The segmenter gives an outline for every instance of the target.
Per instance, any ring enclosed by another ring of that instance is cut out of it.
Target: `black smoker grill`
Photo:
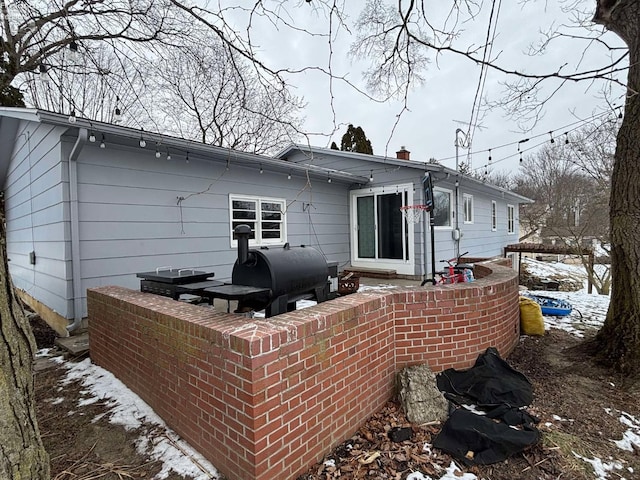
[[[247,309],[260,310],[265,309],[265,316],[268,317],[295,310],[297,301],[303,299],[314,299],[319,303],[327,300],[329,295],[329,267],[323,255],[314,248],[305,246],[291,247],[287,243],[283,248],[249,250],[250,226],[240,225],[234,229],[238,243],[238,258],[235,263],[232,274],[232,284],[255,287],[270,290],[267,298],[262,297],[254,298],[250,297],[238,298],[238,311]]]
[[[288,243],[282,248],[264,248],[249,250],[249,237],[252,229],[247,225],[239,225],[234,230],[238,243],[238,258],[233,267],[231,284],[224,284],[206,279],[214,274],[189,270],[161,270],[136,274],[141,278],[141,291],[167,296],[177,300],[183,292],[207,298],[211,304],[214,298],[238,301],[238,312],[264,309],[266,318],[296,310],[296,301],[304,299],[313,299],[319,303],[328,300],[331,294],[331,284],[329,280],[329,267],[323,255],[314,248],[306,246],[290,247]]]

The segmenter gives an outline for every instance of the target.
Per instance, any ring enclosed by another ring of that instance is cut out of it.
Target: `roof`
[[[534,203],[532,199],[518,194],[504,188],[484,182],[471,176],[465,174],[437,163],[400,159],[393,157],[366,154],[332,149],[301,144],[291,144],[276,154],[276,157],[285,159],[291,154],[297,151],[306,154],[309,161],[313,161],[313,156],[333,156],[351,159],[378,165],[385,165],[397,167],[413,169],[423,172],[427,171],[437,173],[437,172],[464,178],[465,182],[476,184],[480,188],[492,190],[501,194],[508,195],[516,200],[520,203]]]
[[[231,163],[238,165],[259,167],[271,171],[309,174],[311,176],[347,183],[360,184],[368,182],[367,178],[338,170],[314,165],[289,162],[282,158],[253,154],[199,142],[111,123],[101,122],[79,117],[72,124],[69,120],[69,116],[44,110],[14,107],[0,107],[0,142],[5,145],[14,140],[20,121],[26,121],[49,124],[66,128],[66,134],[77,139],[80,129],[84,129],[95,134],[99,139],[103,134],[107,142],[128,146],[137,146],[142,137],[146,140],[146,149],[151,151],[161,148],[162,152],[169,151],[173,153],[188,153],[191,157]],[[0,181],[4,181],[6,169],[10,161],[11,149],[0,149]]]

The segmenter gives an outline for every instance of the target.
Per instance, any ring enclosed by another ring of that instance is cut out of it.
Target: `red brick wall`
[[[265,320],[216,313],[208,309],[118,287],[104,287],[88,290],[89,328],[92,361],[111,371],[156,410],[169,425],[232,480],[291,480],[351,434],[392,396],[395,372],[408,365],[426,362],[436,371],[451,367],[464,368],[471,366],[480,352],[493,345],[505,356],[516,346],[519,335],[518,285],[515,271],[493,264],[476,266],[476,273],[484,277],[470,284],[359,293]]]

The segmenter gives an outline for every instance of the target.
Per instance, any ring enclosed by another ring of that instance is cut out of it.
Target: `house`
[[[528,199],[462,175],[443,166],[411,161],[405,149],[395,159],[291,144],[276,157],[254,155],[121,126],[32,109],[2,107],[0,111],[0,175],[3,182],[7,251],[12,279],[24,300],[59,331],[75,330],[86,315],[86,289],[110,284],[139,289],[138,273],[168,266],[215,272],[216,279],[228,282],[236,255],[232,229],[239,224],[249,224],[254,230],[253,246],[263,247],[304,244],[314,246],[341,268],[384,269],[418,279],[430,271],[428,226],[423,222],[415,224],[404,221],[400,206],[424,203],[423,180],[427,172],[434,184],[435,222],[434,234],[436,259],[453,257],[459,250],[477,258],[501,255],[503,246],[517,241],[518,205]]]
[[[345,207],[348,214],[349,265],[355,269],[393,269],[397,274],[420,277],[431,272],[431,252],[435,251],[436,270],[446,267],[445,259],[451,259],[462,255],[475,258],[486,258],[502,255],[504,246],[518,242],[519,220],[519,204],[532,202],[528,198],[486,183],[438,164],[412,161],[409,152],[403,146],[393,158],[298,145],[291,145],[277,155],[293,164],[307,164],[354,174],[368,179],[368,183],[351,186]],[[415,224],[403,221],[400,206],[425,203],[425,180],[428,176],[433,187],[434,221],[434,249],[431,246],[428,217]]]

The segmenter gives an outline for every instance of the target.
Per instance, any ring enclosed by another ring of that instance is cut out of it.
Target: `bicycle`
[[[460,264],[460,258],[470,253],[467,251],[456,257],[446,260],[441,260],[441,262],[445,262],[449,265],[447,271],[435,272],[434,284],[448,284],[463,283],[473,281],[472,265],[466,264]]]

